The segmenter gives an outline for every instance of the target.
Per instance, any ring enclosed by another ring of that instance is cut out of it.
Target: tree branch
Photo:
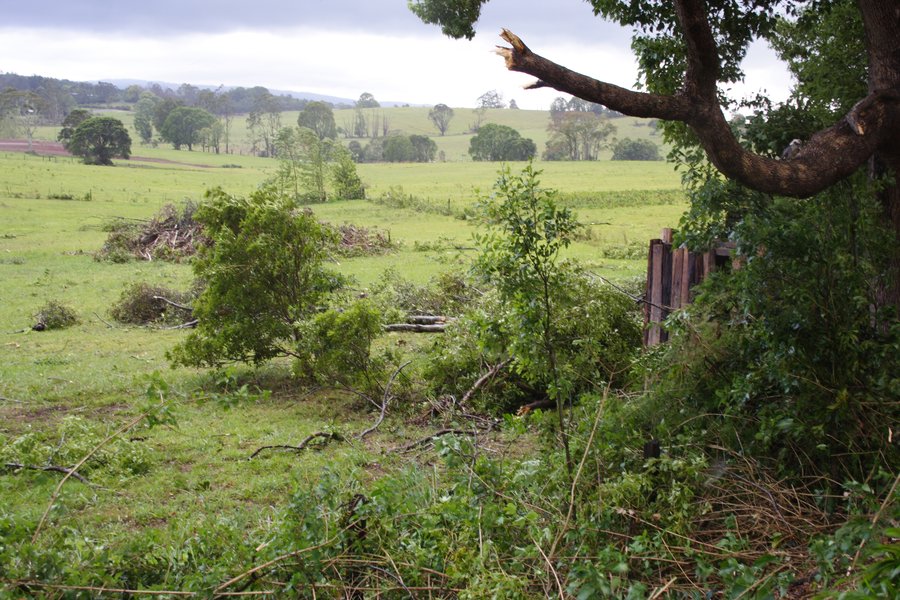
[[[801,198],[820,192],[855,172],[875,151],[887,150],[897,137],[900,126],[900,90],[890,89],[873,92],[833,126],[815,134],[792,160],[780,160],[757,155],[743,148],[733,134],[718,102],[716,86],[721,66],[702,0],[676,0],[676,11],[687,48],[688,67],[683,91],[673,96],[631,91],[570,70],[532,52],[518,36],[504,28],[500,35],[512,47],[498,47],[497,53],[504,57],[508,69],[537,77],[539,81],[527,87],[551,87],[631,116],[685,122],[696,133],[711,162],[725,175],[761,192]]]

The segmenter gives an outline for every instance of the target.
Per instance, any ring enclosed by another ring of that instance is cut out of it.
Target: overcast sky
[[[502,58],[492,54],[501,26],[518,34],[533,50],[572,69],[630,88],[638,77],[629,46],[631,32],[595,17],[585,0],[493,0],[485,6],[473,41],[447,39],[436,26],[422,24],[408,9],[406,0],[153,0],[146,2],[95,0],[0,0],[0,72],[56,77],[80,81],[133,79],[201,85],[264,86],[271,89],[303,91],[355,99],[363,92],[371,93],[379,100],[426,104],[445,103],[456,107],[473,106],[478,96],[494,88],[523,108],[546,109],[559,93],[553,90],[523,91],[531,77],[506,71]],[[777,98],[785,96],[791,83],[768,50],[761,46],[753,51],[746,62],[747,83],[735,91],[738,95],[766,89]]]

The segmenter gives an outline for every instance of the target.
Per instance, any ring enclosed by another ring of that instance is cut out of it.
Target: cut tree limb
[[[390,398],[390,391],[392,384],[395,379],[404,368],[409,365],[413,361],[407,361],[396,369],[388,380],[384,393],[379,417],[373,425],[359,434],[358,438],[362,439],[377,429],[384,420],[388,403]]]
[[[446,325],[444,324],[425,324],[403,323],[399,323],[397,324],[392,324],[384,325],[383,329],[387,332],[396,332],[401,331],[405,332],[426,333],[444,333]]]
[[[508,69],[538,77],[538,82],[530,87],[551,87],[631,116],[686,122],[697,135],[711,161],[725,175],[761,192],[801,198],[820,192],[853,173],[880,149],[888,150],[894,145],[900,128],[900,99],[896,89],[874,90],[844,118],[831,127],[816,133],[793,159],[779,160],[761,156],[745,150],[734,136],[716,98],[716,84],[720,69],[716,44],[706,14],[705,3],[700,0],[680,0],[675,2],[676,12],[686,43],[688,65],[682,90],[672,95],[636,92],[575,72],[534,53],[513,33],[504,29],[500,35],[511,47],[498,47],[497,53],[503,57]]]
[[[493,366],[477,380],[469,390],[465,393],[460,402],[460,406],[466,406],[468,402],[483,385],[496,376],[498,372],[507,366],[512,360],[508,358]]]
[[[39,466],[35,465],[29,465],[17,463],[4,463],[4,467],[8,469],[19,470],[33,470],[49,472],[58,472],[75,478],[85,484],[90,485],[90,482],[84,477],[75,471],[65,467],[54,465]]]
[[[259,448],[250,455],[249,460],[254,458],[263,451],[269,449],[288,449],[298,451],[302,451],[310,447],[310,443],[316,439],[324,439],[326,442],[331,441],[341,441],[344,439],[340,434],[332,432],[317,432],[308,436],[296,446],[290,445],[268,445]]]

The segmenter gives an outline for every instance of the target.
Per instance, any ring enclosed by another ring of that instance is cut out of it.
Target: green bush
[[[136,282],[126,287],[122,292],[119,298],[110,309],[110,315],[118,322],[130,324],[144,325],[155,322],[168,323],[183,323],[190,319],[192,310],[180,308],[159,298],[165,298],[179,305],[188,306],[197,293],[184,293],[161,286],[154,286],[144,282]]]
[[[718,415],[713,426],[729,444],[740,445],[743,451],[776,459],[786,475],[821,473],[839,482],[849,480],[865,481],[874,467],[894,469],[900,460],[897,445],[888,443],[887,424],[900,420],[900,325],[891,307],[879,306],[879,288],[884,285],[890,251],[889,234],[877,226],[881,210],[872,196],[847,184],[807,201],[780,201],[745,216],[734,228],[739,253],[747,259],[742,269],[710,278],[687,313],[678,313],[668,321],[672,339],[656,364],[653,391],[662,406]]]
[[[194,366],[216,366],[230,362],[245,362],[259,364],[277,356],[296,356],[296,348],[302,337],[302,322],[314,315],[327,301],[330,294],[342,286],[343,278],[323,266],[329,250],[336,243],[334,232],[317,221],[311,211],[300,209],[294,201],[278,194],[272,187],[265,187],[244,198],[230,196],[220,189],[209,190],[195,215],[211,242],[202,246],[193,264],[194,275],[206,284],[204,290],[193,304],[195,317],[199,320],[197,328],[168,354],[173,363]]]
[[[79,321],[77,314],[72,308],[55,300],[50,300],[35,314],[36,324],[33,328],[43,330],[62,329],[77,324]]]
[[[294,371],[299,377],[326,384],[340,383],[350,385],[359,385],[368,391],[377,390],[385,378],[383,364],[371,357],[372,344],[381,333],[381,313],[368,301],[360,300],[341,310],[331,309],[313,316],[298,325],[299,334]]]

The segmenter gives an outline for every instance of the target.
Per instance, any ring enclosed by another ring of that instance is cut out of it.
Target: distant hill
[[[354,106],[357,99],[320,94],[312,92],[266,88],[275,96],[288,96],[302,100],[327,102],[337,107],[344,106]],[[133,79],[109,79],[104,80],[123,90],[132,85],[137,85],[144,88],[149,88],[153,83],[176,91],[181,84],[167,82]],[[384,101],[379,99],[379,103],[384,107],[394,107],[411,105],[407,102],[390,100]],[[197,89],[210,90],[216,90],[220,86],[204,85],[196,85]],[[234,90],[241,86],[225,86],[221,88],[226,91]]]

